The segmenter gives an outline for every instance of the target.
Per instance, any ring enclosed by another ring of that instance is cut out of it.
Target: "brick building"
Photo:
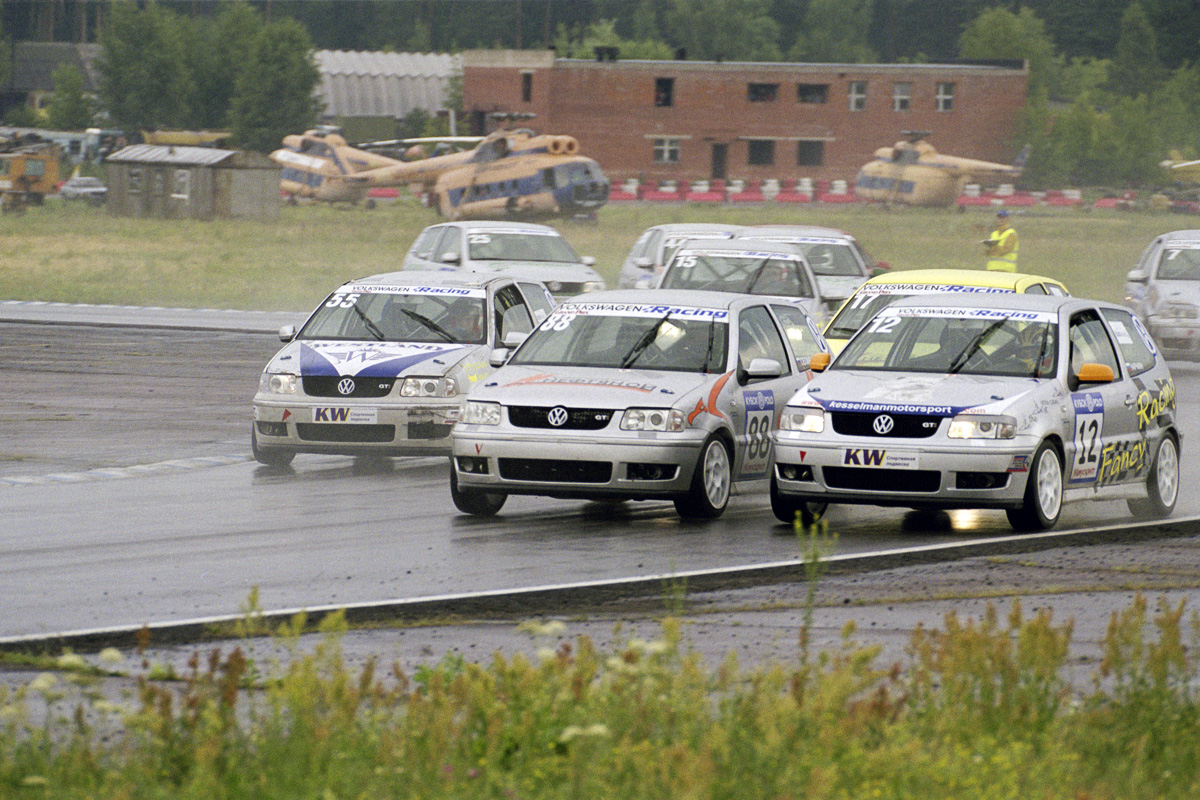
[[[1021,62],[930,64],[854,64],[619,61],[611,49],[600,48],[597,60],[560,59],[551,51],[467,51],[462,54],[464,109],[476,134],[496,126],[486,118],[490,112],[523,112],[537,115],[532,125],[542,132],[571,134],[579,140],[582,152],[596,159],[615,183],[629,178],[687,181],[712,179],[851,180],[877,148],[894,144],[909,130],[930,131],[929,142],[945,153],[1002,162],[1012,161],[1021,144],[1015,141],[1019,111],[1027,98],[1028,70]]]

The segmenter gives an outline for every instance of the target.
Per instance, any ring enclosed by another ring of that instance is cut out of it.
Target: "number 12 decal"
[[[1102,435],[1104,418],[1103,403],[1099,396],[1090,393],[1085,395],[1077,395],[1073,397],[1076,412],[1073,433],[1075,449],[1075,454],[1069,479],[1070,483],[1084,483],[1093,482],[1097,479],[1101,453],[1103,449]]]

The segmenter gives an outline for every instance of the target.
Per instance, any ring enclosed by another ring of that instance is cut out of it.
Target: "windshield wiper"
[[[752,293],[754,287],[764,272],[770,261],[770,258],[764,258],[761,264],[757,267],[752,275],[748,285],[745,291],[747,294]]]
[[[669,310],[656,324],[645,332],[621,360],[619,368],[624,369],[632,365],[656,338],[662,326],[672,314]]]
[[[377,340],[383,341],[386,338],[384,333],[373,320],[371,320],[359,306],[356,304],[351,306],[352,310],[357,314],[370,334]]]
[[[955,359],[948,369],[948,374],[955,374],[960,371],[974,354],[979,351],[986,338],[997,329],[1007,323],[1010,318],[1006,317],[992,323],[979,332],[965,349]]]
[[[400,311],[407,316],[421,324],[436,334],[440,336],[449,342],[453,342],[457,341],[456,337],[443,329],[430,319],[418,313],[401,307]]]
[[[715,319],[710,319],[706,352],[704,363],[700,367],[699,372],[704,373],[709,372],[709,366],[713,356],[715,337]]]

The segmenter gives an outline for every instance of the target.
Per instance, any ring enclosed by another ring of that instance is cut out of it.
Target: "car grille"
[[[934,470],[898,470],[878,468],[824,467],[822,471],[826,485],[831,488],[841,489],[898,492],[935,492],[939,490],[941,482],[941,472]]]
[[[875,420],[883,415],[877,412],[832,412],[832,423],[834,431],[839,434],[857,436],[897,438],[926,438],[936,434],[942,418],[934,415],[911,415],[887,414],[893,421],[892,428],[885,433],[879,433],[875,428]]]
[[[395,437],[395,425],[297,423],[296,427],[298,436],[303,440],[317,442],[372,443],[383,443],[392,442]]]
[[[612,465],[608,462],[531,459],[499,458],[499,469],[501,477],[508,480],[566,483],[607,483],[611,479]]]
[[[448,437],[453,426],[450,424],[445,424],[430,422],[409,422],[407,428],[407,438],[410,440],[432,440],[443,439]]]
[[[385,396],[390,393],[395,382],[395,378],[347,378],[343,376],[303,376],[303,391],[308,395],[314,397],[327,397],[376,398]],[[353,390],[348,394],[343,394],[339,388],[343,381],[350,381],[353,385]]]
[[[552,425],[549,420],[551,411],[558,407],[543,407],[509,406],[508,411],[510,423],[516,427],[570,430],[598,430],[606,428],[615,413],[611,410],[565,408],[567,415],[566,420],[560,425]]]

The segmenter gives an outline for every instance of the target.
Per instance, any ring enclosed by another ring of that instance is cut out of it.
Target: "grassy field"
[[[113,218],[102,209],[55,201],[0,220],[0,299],[275,310],[308,310],[342,280],[395,268],[419,231],[439,218],[407,197],[374,210],[322,206],[284,207],[279,223],[171,221]],[[897,268],[983,268],[981,240],[991,231],[994,218],[988,210],[957,211],[869,206],[714,206],[634,203],[605,207],[596,222],[559,221],[554,224],[582,254],[596,257],[598,270],[613,284],[625,254],[643,228],[665,222],[710,221],[743,224],[818,224],[842,228],[855,234],[875,257]],[[1153,235],[1200,224],[1168,213],[1035,209],[1013,214],[1020,239],[1020,269],[1064,280],[1075,294],[1120,301],[1125,273]]]

